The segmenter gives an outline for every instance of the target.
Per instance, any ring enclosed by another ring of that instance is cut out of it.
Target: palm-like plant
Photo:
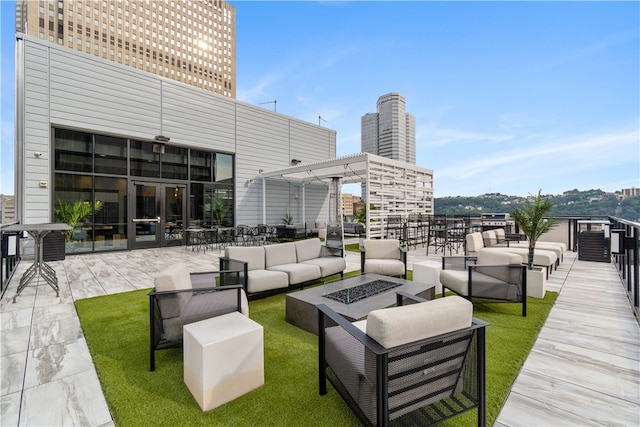
[[[103,205],[101,201],[95,201],[93,204],[80,200],[70,203],[65,202],[58,198],[58,206],[54,212],[56,222],[65,223],[73,228],[65,231],[65,242],[70,242],[72,239],[74,229],[78,223],[95,212],[99,212]]]
[[[558,220],[554,218],[547,218],[548,214],[553,207],[552,203],[541,196],[541,189],[536,196],[532,196],[519,209],[515,209],[511,214],[522,232],[527,237],[529,242],[528,261],[528,267],[529,271],[533,268],[534,252],[537,240],[545,233],[552,229],[558,224]]]

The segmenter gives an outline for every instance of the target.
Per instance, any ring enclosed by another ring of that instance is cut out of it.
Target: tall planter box
[[[43,243],[43,261],[56,261],[65,259],[65,240],[64,233],[60,232],[52,232],[45,236]]]

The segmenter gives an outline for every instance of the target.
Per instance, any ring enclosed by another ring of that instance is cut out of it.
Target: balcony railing
[[[13,223],[0,224],[0,250],[1,254],[0,261],[0,297],[3,296],[9,282],[21,258],[20,245],[20,240],[22,233],[12,232],[5,232],[4,227],[18,223],[16,222],[11,222]]]

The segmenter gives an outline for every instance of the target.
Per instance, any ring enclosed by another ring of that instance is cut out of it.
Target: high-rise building
[[[406,102],[404,96],[396,92],[392,92],[377,98],[377,113],[368,113],[361,117],[361,145],[362,151],[416,165],[415,117],[411,114],[406,112]]]
[[[16,31],[175,80],[201,88],[235,99],[236,95],[236,14],[235,7],[221,0],[17,0],[16,5]]]

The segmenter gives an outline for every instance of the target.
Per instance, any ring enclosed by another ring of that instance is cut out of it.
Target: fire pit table
[[[435,285],[405,280],[401,278],[372,274],[365,274],[328,283],[304,290],[286,294],[286,321],[300,328],[317,335],[317,304],[325,304],[351,321],[363,320],[372,310],[394,306],[396,302],[396,291],[403,291],[427,299],[433,299],[435,295]]]

